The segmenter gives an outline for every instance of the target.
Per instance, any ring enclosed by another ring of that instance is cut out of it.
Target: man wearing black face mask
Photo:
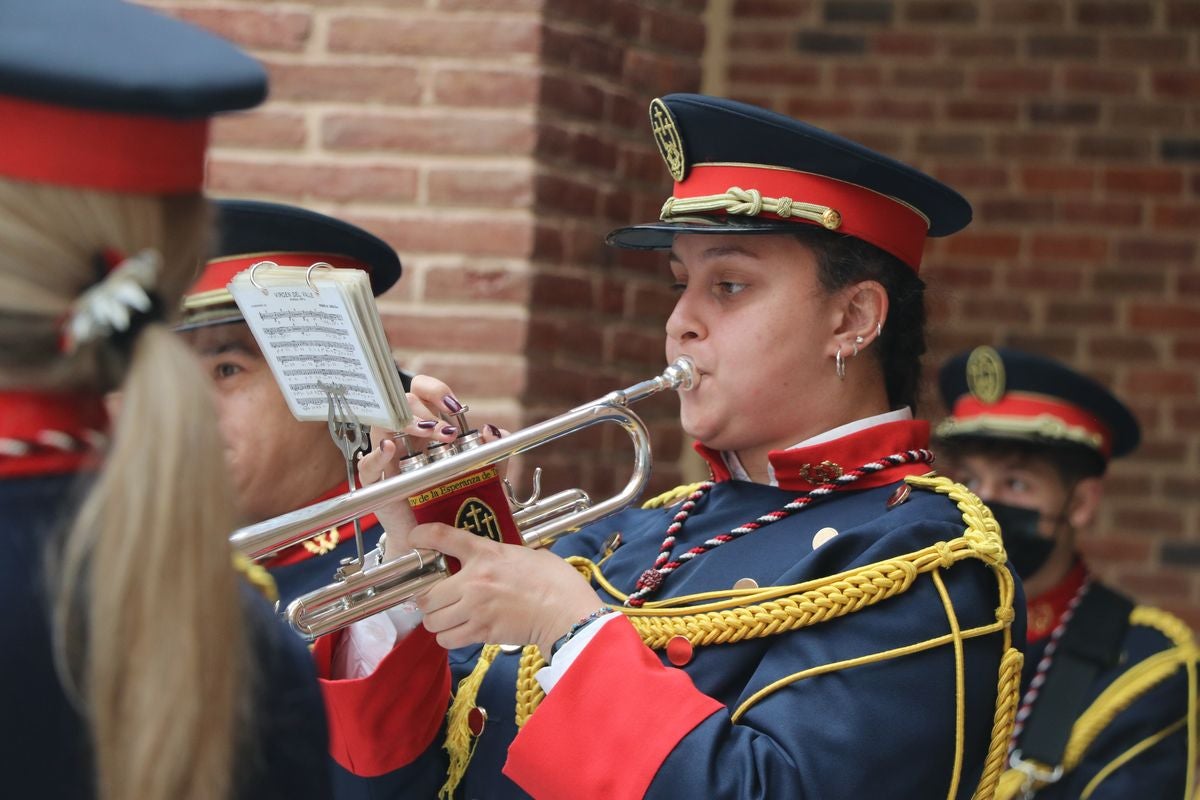
[[[1025,588],[1028,613],[1027,642],[1020,703],[1009,755],[1010,770],[1003,777],[997,798],[1190,798],[1196,754],[1196,648],[1187,625],[1161,610],[1140,606],[1094,579],[1076,551],[1077,540],[1093,524],[1102,498],[1103,476],[1109,459],[1130,453],[1139,441],[1139,426],[1130,411],[1101,385],[1050,359],[1017,351],[981,347],[950,359],[939,372],[940,390],[950,414],[937,428],[938,455],[947,472],[986,501],[1000,524],[1007,553]]]

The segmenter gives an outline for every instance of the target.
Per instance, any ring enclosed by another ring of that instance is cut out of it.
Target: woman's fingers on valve
[[[407,398],[415,416],[414,423],[419,435],[444,441],[450,441],[463,433],[452,421],[453,415],[464,411],[464,405],[458,400],[449,386],[436,378],[426,375],[418,375],[413,378]]]

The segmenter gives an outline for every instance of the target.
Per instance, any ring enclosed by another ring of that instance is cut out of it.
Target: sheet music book
[[[228,287],[257,341],[295,418],[303,421],[327,421],[331,394],[341,395],[362,423],[398,430],[412,419],[365,271],[354,269],[277,265],[265,261],[236,275]]]

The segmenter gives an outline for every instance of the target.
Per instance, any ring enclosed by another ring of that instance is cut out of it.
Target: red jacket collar
[[[96,466],[108,426],[107,414],[99,397],[92,394],[25,391],[0,391],[0,477],[35,477],[75,472]]]
[[[928,447],[930,426],[926,420],[903,420],[876,425],[833,440],[814,445],[770,452],[768,456],[780,488],[790,491],[807,492],[845,472],[894,453]],[[914,463],[884,470],[864,476],[852,485],[857,489],[866,489],[894,483],[904,476],[922,474],[929,471],[928,464]],[[721,453],[696,442],[694,448],[708,464],[714,481],[720,482],[732,479]]]
[[[270,569],[292,565],[330,552],[342,542],[354,539],[353,520],[335,528],[329,528],[316,533],[310,537],[281,551],[264,562],[263,566]],[[344,481],[303,505],[308,506],[348,492],[348,484]],[[366,530],[377,525],[377,518],[373,513],[359,517],[361,529]]]
[[[1088,577],[1088,572],[1082,560],[1077,560],[1069,572],[1054,586],[1033,598],[1027,598],[1027,641],[1031,643],[1038,642],[1051,634],[1070,603]]]

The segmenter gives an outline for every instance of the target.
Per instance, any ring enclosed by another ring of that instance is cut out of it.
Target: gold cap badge
[[[973,396],[984,403],[993,404],[1000,400],[1005,392],[1005,372],[1002,358],[996,350],[989,346],[979,346],[972,351],[966,363],[966,375],[968,388]]]
[[[667,166],[669,173],[675,181],[682,181],[687,171],[682,140],[673,115],[662,99],[656,98],[650,104],[649,112],[652,129],[656,144]]]

